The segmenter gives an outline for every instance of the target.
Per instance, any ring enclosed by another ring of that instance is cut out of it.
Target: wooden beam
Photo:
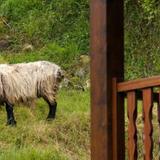
[[[156,87],[160,86],[160,76],[152,76],[154,77],[146,78],[145,78],[134,80],[123,82],[117,84],[117,88],[118,92],[123,92],[137,89],[141,89],[151,87]]]
[[[124,70],[123,65],[124,62],[123,51],[123,0],[91,0],[91,63],[91,124],[91,160],[115,160],[124,159],[124,113],[123,96],[118,95],[117,100],[118,105],[116,107],[117,112],[116,117],[112,117],[112,111],[113,107],[112,100],[112,78],[116,77],[118,82],[123,79]],[[112,128],[117,127],[116,130]],[[113,145],[117,143],[117,146]],[[113,125],[116,124],[116,126]]]

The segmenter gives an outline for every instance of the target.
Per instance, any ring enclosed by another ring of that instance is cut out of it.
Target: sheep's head
[[[64,79],[64,71],[60,69],[57,71],[57,81],[60,82]]]

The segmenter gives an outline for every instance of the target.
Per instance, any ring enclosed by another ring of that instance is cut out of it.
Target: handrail
[[[158,123],[160,127],[160,108],[160,91],[154,88],[160,88],[160,76],[154,76],[154,77],[138,79],[139,80],[134,80],[123,82],[118,82],[117,84],[116,78],[113,78],[113,87],[112,85],[113,91],[113,96],[112,100],[113,108],[112,112],[113,112],[113,135],[117,136],[117,132],[118,124],[117,126],[118,114],[118,109],[120,109],[119,105],[119,101],[118,97],[122,96],[125,99],[127,107],[128,123],[128,149],[127,147],[128,153],[128,159],[132,159],[137,160],[138,158],[138,141],[139,137],[137,135],[138,126],[137,126],[138,106],[138,100],[141,100],[142,104],[142,114],[141,112],[143,123],[143,131],[142,133],[143,141],[144,159],[148,159],[149,160],[153,159],[153,143],[153,133],[152,110],[154,103],[158,104]],[[118,143],[114,143],[115,147]]]
[[[151,87],[156,87],[160,86],[160,76],[155,76],[148,78],[144,78],[136,80],[132,80],[123,82],[119,82],[117,85],[117,91],[120,92],[125,92],[127,91],[141,89]]]

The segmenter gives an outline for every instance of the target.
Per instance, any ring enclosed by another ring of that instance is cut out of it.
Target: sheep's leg
[[[14,116],[13,109],[13,105],[12,105],[8,103],[6,103],[6,107],[7,117],[7,125],[13,125],[11,126],[16,125],[16,122]]]
[[[55,118],[57,106],[57,102],[55,101],[51,103],[52,102],[47,101],[47,102],[49,106],[49,112],[47,118],[47,120],[53,120]]]

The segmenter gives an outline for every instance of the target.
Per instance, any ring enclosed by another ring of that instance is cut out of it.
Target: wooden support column
[[[117,97],[117,106],[113,110],[112,95],[112,80],[115,76],[118,82],[123,80],[124,69],[123,65],[124,61],[123,51],[124,53],[123,44],[123,0],[91,0],[91,49],[90,51],[91,55],[91,118],[91,160],[123,160],[124,158],[124,113],[123,96],[119,95]],[[117,111],[113,114],[112,110]]]

